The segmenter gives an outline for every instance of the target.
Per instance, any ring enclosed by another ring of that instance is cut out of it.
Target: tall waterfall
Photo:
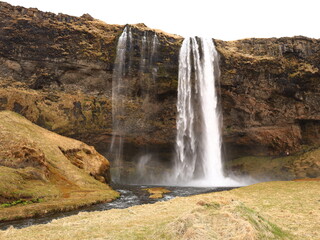
[[[127,48],[131,49],[131,31],[126,27],[123,32],[119,38],[117,46],[117,53],[115,62],[115,66],[113,71],[112,84],[112,124],[113,122],[112,131],[112,140],[110,150],[115,160],[115,165],[119,168],[121,168],[123,151],[123,138],[125,133],[124,130],[123,122],[120,117],[124,115],[124,102],[126,95],[124,89],[125,85],[124,80],[126,72],[126,66]],[[113,176],[114,180],[118,182],[120,181],[121,175],[120,177],[121,171],[116,171]],[[127,68],[130,67],[130,60],[129,65]]]
[[[222,186],[235,185],[230,179],[224,177],[221,159],[221,145],[219,121],[219,114],[217,106],[217,98],[215,86],[215,79],[218,74],[217,53],[213,43],[211,39],[193,38],[184,39],[180,52],[179,61],[178,96],[177,105],[177,125],[176,148],[176,155],[174,171],[174,180],[177,184],[201,186],[201,185],[212,186]]]

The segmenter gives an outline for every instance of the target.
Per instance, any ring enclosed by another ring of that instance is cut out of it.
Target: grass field
[[[205,194],[189,197],[181,197],[169,201],[146,205],[142,205],[120,210],[111,210],[99,212],[83,213],[53,221],[49,224],[33,226],[21,230],[12,228],[0,232],[0,239],[28,240],[35,239],[78,239],[113,239],[212,239],[284,239],[311,240],[320,239],[320,181],[289,181],[287,182],[271,182],[261,183],[229,191]]]

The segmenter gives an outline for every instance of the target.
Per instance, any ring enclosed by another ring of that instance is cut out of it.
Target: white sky
[[[209,36],[217,39],[228,40],[232,40],[255,37],[277,37],[301,35],[316,38],[320,38],[320,0],[88,0],[6,0],[2,0],[14,5],[18,5],[26,7],[35,7],[43,11],[48,11],[56,13],[63,13],[76,16],[80,16],[85,13],[88,13],[95,18],[99,19],[111,24],[141,23],[145,23],[148,27],[160,29],[169,33],[173,33],[184,36]]]

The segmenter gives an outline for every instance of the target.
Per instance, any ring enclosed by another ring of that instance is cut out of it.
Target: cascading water
[[[136,164],[137,168],[137,172],[142,171],[146,159],[151,159],[152,155],[145,146],[134,151],[134,155],[130,155],[128,149],[124,153],[124,140],[127,135],[142,127],[148,127],[150,114],[149,107],[153,100],[153,96],[156,88],[157,64],[158,44],[159,42],[156,33],[151,35],[152,32],[144,31],[143,35],[133,27],[127,25],[119,38],[117,46],[117,53],[114,66],[112,82],[112,119],[113,123],[112,140],[108,154],[108,158],[113,161],[112,180],[118,183],[124,183],[127,181],[133,182],[127,174],[123,174],[126,162],[136,160],[141,157],[141,164]],[[133,101],[142,103],[140,106],[143,114],[138,115],[128,123],[127,114]]]
[[[159,42],[156,32],[153,37],[151,52],[150,63],[150,67],[152,70],[152,74],[153,84],[155,84],[158,68],[156,64],[158,56],[158,52]]]
[[[180,52],[179,61],[178,95],[177,106],[178,113],[177,118],[176,155],[173,180],[177,185],[212,186],[225,186],[238,185],[236,182],[224,176],[221,160],[221,146],[219,120],[219,114],[217,110],[217,99],[215,87],[215,78],[218,74],[217,64],[215,63],[218,58],[214,45],[211,39],[195,38],[186,38],[183,42]]]
[[[159,176],[155,182],[153,176],[147,168],[152,164],[157,164],[156,155],[146,146],[136,150],[133,157],[126,147],[127,159],[124,155],[124,137],[142,127],[148,129],[152,117],[153,95],[157,92],[156,82],[159,40],[156,34],[150,35],[151,32],[145,32],[138,37],[140,33],[128,26],[124,30],[118,41],[117,53],[113,75],[112,109],[113,123],[113,133],[109,159],[113,160],[114,171],[112,173],[114,182],[124,183],[128,181],[138,183],[144,183],[198,186],[229,186],[240,185],[223,176],[221,159],[219,125],[219,117],[217,111],[217,99],[215,89],[215,75],[218,75],[217,53],[211,40],[196,38],[188,38],[184,40],[180,53],[179,64],[178,101],[177,106],[178,114],[177,118],[176,159],[173,174],[163,182],[159,181]],[[126,111],[130,109],[131,101],[140,101],[143,114],[127,122]],[[122,161],[135,161],[137,175],[130,178],[122,174],[125,169]],[[134,89],[140,89],[133,93]]]
[[[146,71],[146,61],[148,60],[147,57],[147,33],[145,32],[143,37],[142,38],[141,50],[140,55],[141,53],[140,62],[140,72],[143,73]]]
[[[113,71],[112,84],[112,120],[113,124],[112,129],[112,140],[110,148],[110,152],[113,156],[117,169],[120,169],[122,164],[123,146],[124,127],[120,117],[124,115],[124,99],[126,95],[124,89],[124,79],[126,72],[126,56],[128,46],[131,47],[131,31],[126,27],[123,32],[119,38],[117,46],[117,53],[115,62],[115,66]],[[113,175],[113,179],[119,182],[121,177],[121,171],[115,171]]]
[[[143,120],[146,123],[151,116],[152,110],[148,105],[152,100],[157,90],[156,85],[156,81],[158,68],[157,64],[158,58],[158,54],[159,40],[155,32],[151,40],[150,38],[152,37],[147,35],[146,31],[142,39],[141,58],[140,63],[141,75],[141,81],[145,82],[143,86],[145,95],[144,101],[142,105],[146,112],[148,112]],[[152,162],[156,161],[155,154],[146,146],[140,153],[140,155],[137,161],[136,170],[136,174],[135,183],[140,183],[149,184],[153,183],[153,174],[147,170],[147,166]],[[149,81],[151,77],[152,81]]]

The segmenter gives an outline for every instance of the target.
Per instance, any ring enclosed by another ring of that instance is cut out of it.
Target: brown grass
[[[254,185],[226,192],[212,193],[183,198],[177,198],[167,202],[160,202],[150,205],[143,205],[121,210],[111,210],[100,212],[83,213],[54,221],[50,224],[33,226],[23,229],[10,229],[0,232],[0,237],[10,240],[37,239],[110,239],[114,240],[119,239],[300,239],[320,239],[319,226],[320,222],[319,199],[320,184],[316,182],[269,182]]]
[[[23,117],[15,113],[8,111],[1,111],[0,116],[0,162],[9,166],[0,166],[0,194],[3,202],[8,202],[20,199],[36,199],[41,198],[44,202],[31,204],[25,206],[19,205],[7,208],[0,207],[0,221],[43,215],[52,212],[67,211],[99,202],[110,201],[119,195],[115,191],[111,190],[109,186],[96,180],[88,174],[85,169],[81,169],[74,165],[60,149],[90,149],[90,147],[78,141],[58,135],[35,125]],[[34,156],[25,156],[20,154],[21,150],[26,149],[31,149],[35,152]],[[103,158],[92,149],[89,160],[93,162],[92,156],[99,158]],[[95,159],[95,163],[98,165],[100,160]],[[86,157],[84,154],[82,158],[84,162]]]

